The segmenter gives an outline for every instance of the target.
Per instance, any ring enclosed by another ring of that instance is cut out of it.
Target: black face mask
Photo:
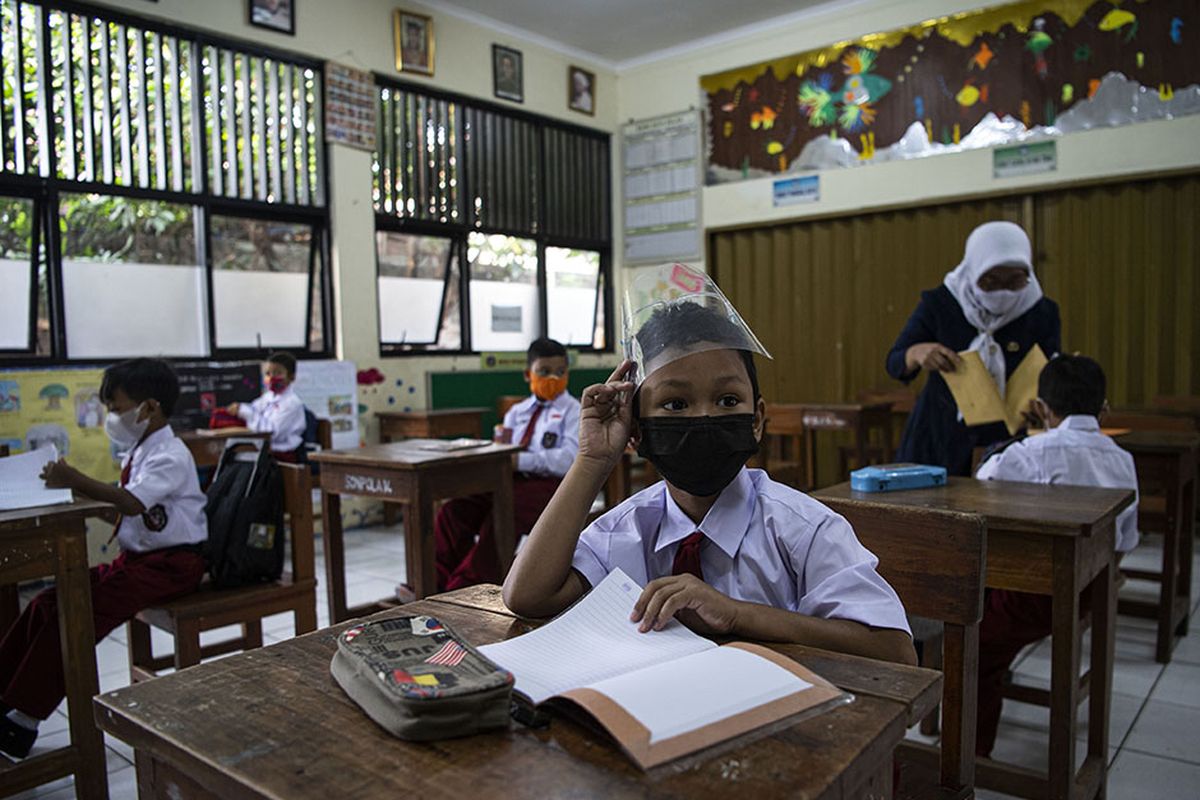
[[[758,443],[754,434],[754,414],[731,414],[718,416],[694,417],[644,417],[639,420],[641,435],[638,454],[649,460],[668,482],[692,495],[705,497],[717,494],[732,481],[748,459],[758,451]]]

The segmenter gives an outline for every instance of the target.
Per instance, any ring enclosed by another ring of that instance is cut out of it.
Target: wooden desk
[[[470,407],[402,412],[381,411],[376,413],[380,426],[380,438],[385,443],[410,438],[481,437],[482,417],[489,409],[481,407]],[[490,433],[482,438],[491,439]]]
[[[853,492],[847,482],[814,493],[815,497],[853,498],[878,503],[934,508],[980,514],[987,520],[986,586],[1051,595],[1053,624],[1050,705],[1049,775],[986,758],[977,760],[975,785],[1029,798],[1091,798],[1104,796],[1116,610],[1114,541],[1116,516],[1133,501],[1133,491],[951,478],[945,487],[883,493]],[[1090,657],[1088,751],[1078,771],[1075,766],[1076,713],[1082,691],[1077,675],[1081,652],[1080,598],[1090,585],[1092,633]]]
[[[520,450],[519,446],[494,444],[446,453],[420,449],[421,438],[400,442],[343,450],[319,451],[309,457],[320,465],[320,485],[322,492],[323,543],[326,569],[326,585],[331,621],[338,622],[379,609],[375,603],[348,609],[346,601],[343,534],[339,498],[344,494],[366,496],[407,505],[405,536],[407,577],[418,599],[436,591],[433,527],[435,500],[485,493],[492,494],[493,529],[502,573],[506,573],[513,559],[515,547],[512,454]]]
[[[1156,640],[1156,662],[1169,663],[1178,636],[1187,636],[1191,606],[1191,585],[1194,545],[1197,460],[1200,455],[1200,434],[1160,431],[1136,430],[1115,438],[1116,443],[1133,455],[1143,498],[1139,508],[1139,527],[1162,532],[1164,538],[1162,571],[1122,569],[1127,577],[1155,581],[1160,584],[1159,600],[1155,602],[1127,599],[1118,601],[1118,610],[1122,613],[1156,619],[1158,626]],[[1164,497],[1148,496],[1148,492],[1161,491]],[[1162,502],[1162,511],[1158,513],[1157,502]]]
[[[816,453],[815,432],[819,430],[849,430],[853,432],[855,441],[853,448],[839,450],[839,481],[848,477],[848,452],[853,452],[858,468],[869,463],[869,438],[871,430],[881,430],[882,440],[881,464],[890,462],[892,457],[892,403],[888,401],[868,403],[836,404],[798,403],[804,429],[807,476],[810,483],[814,487],[819,485],[816,476]]]
[[[43,753],[15,764],[0,754],[0,794],[7,796],[73,773],[78,798],[108,798],[104,741],[91,716],[91,698],[99,691],[86,538],[85,518],[107,514],[113,506],[87,499],[73,503],[0,512],[0,584],[12,584],[51,575],[55,578],[71,746]]]
[[[228,440],[234,438],[245,438],[267,440],[271,437],[268,432],[255,432],[245,428],[225,428],[212,430],[197,430],[177,432],[177,437],[182,440],[192,454],[198,468],[209,468],[217,466]]]
[[[329,677],[329,665],[341,625],[97,697],[96,716],[103,728],[135,747],[141,798],[304,798],[352,797],[358,799],[491,797],[710,798],[723,795],[765,798],[891,798],[892,752],[903,733],[908,705],[939,691],[941,676],[928,670],[898,666],[811,651],[814,660],[805,662],[835,682],[904,686],[901,700],[861,693],[854,702],[800,722],[787,721],[646,773],[637,769],[616,747],[567,717],[555,715],[547,728],[529,729],[515,724],[508,730],[430,743],[411,743],[396,739],[371,722]],[[434,614],[477,645],[524,633],[535,625],[512,616],[433,599],[405,606],[404,613]]]

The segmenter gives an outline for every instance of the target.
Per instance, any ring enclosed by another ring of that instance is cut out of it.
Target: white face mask
[[[992,291],[976,291],[976,298],[981,306],[991,314],[995,316],[1002,316],[1015,307],[1022,295],[1023,291],[1003,290],[996,290]]]
[[[138,406],[122,414],[114,412],[109,412],[105,420],[105,432],[119,451],[126,452],[130,450],[139,442],[149,425],[149,419],[136,420],[143,404],[139,404]]]

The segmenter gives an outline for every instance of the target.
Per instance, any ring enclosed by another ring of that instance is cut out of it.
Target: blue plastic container
[[[874,492],[883,492],[946,485],[947,471],[944,467],[904,463],[869,466],[851,472],[851,487],[853,491]]]

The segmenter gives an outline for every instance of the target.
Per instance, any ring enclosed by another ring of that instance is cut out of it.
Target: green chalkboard
[[[470,407],[484,407],[489,410],[483,415],[483,429],[481,433],[489,435],[499,420],[495,411],[497,399],[505,395],[524,395],[530,392],[521,372],[513,371],[457,371],[430,374],[430,408],[435,409]],[[586,386],[606,380],[613,368],[575,368],[569,374],[568,391],[578,398]]]

